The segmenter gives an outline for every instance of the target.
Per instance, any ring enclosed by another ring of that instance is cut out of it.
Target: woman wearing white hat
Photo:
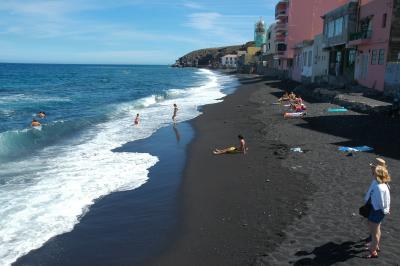
[[[381,223],[384,219],[385,215],[390,214],[390,192],[388,184],[391,180],[391,178],[386,167],[386,163],[383,159],[377,158],[377,165],[371,165],[373,169],[374,179],[371,184],[368,191],[365,196],[364,200],[367,202],[370,200],[371,204],[371,209],[368,218],[368,222],[370,233],[372,237],[372,240],[369,246],[370,255],[367,258],[377,258],[378,254],[381,235]]]

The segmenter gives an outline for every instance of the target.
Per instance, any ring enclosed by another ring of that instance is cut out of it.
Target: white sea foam
[[[25,94],[15,94],[13,95],[1,96],[0,99],[0,104],[24,103],[28,103],[35,102],[35,103],[42,102],[68,102],[72,101],[69,98],[65,97],[42,96],[41,96]]]
[[[82,134],[77,140],[61,145],[47,147],[32,158],[15,162],[4,163],[0,169],[0,218],[0,265],[9,266],[18,258],[32,250],[38,248],[52,237],[72,230],[95,200],[113,192],[134,189],[142,185],[147,181],[149,168],[158,162],[158,158],[147,153],[136,153],[112,152],[111,150],[129,141],[148,137],[161,127],[171,123],[172,109],[173,102],[178,105],[178,122],[190,119],[200,114],[197,107],[206,104],[217,103],[224,95],[221,84],[230,80],[207,70],[199,70],[199,74],[204,75],[209,80],[203,86],[173,91],[174,97],[159,100],[154,96],[115,106],[115,112],[111,112],[109,121],[92,127]],[[133,119],[136,113],[140,113],[141,122],[139,126],[133,126]]]

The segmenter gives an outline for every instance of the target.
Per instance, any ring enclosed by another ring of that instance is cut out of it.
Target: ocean
[[[173,104],[176,103],[179,109],[177,117],[178,123],[190,120],[200,114],[202,105],[217,103],[227,94],[233,91],[238,83],[235,77],[204,69],[172,68],[165,66],[121,65],[66,65],[36,64],[0,64],[0,265],[9,266],[19,258],[42,246],[50,239],[73,230],[90,211],[90,207],[98,200],[115,192],[136,190],[148,182],[150,168],[161,163],[159,157],[145,149],[138,152],[114,152],[127,143],[146,140],[159,130],[172,124]],[[42,125],[38,128],[31,128],[30,123],[39,111],[46,111],[47,117],[39,120]],[[133,118],[140,113],[140,124],[135,127]]]

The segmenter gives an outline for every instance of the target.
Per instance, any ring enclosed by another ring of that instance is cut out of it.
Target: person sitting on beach
[[[290,94],[288,96],[289,100],[294,101],[296,99],[296,95],[292,92],[290,92]]]
[[[138,125],[140,120],[139,115],[138,113],[135,118],[134,123],[136,125]]]
[[[282,97],[277,100],[280,102],[284,101],[288,101],[291,99],[289,97],[289,93],[286,91],[285,91]]]
[[[297,104],[302,105],[303,103],[303,99],[299,96],[300,97],[296,97],[294,100],[294,103]]]
[[[374,178],[364,198],[364,203],[371,202],[371,209],[368,217],[368,221],[370,233],[372,240],[369,244],[369,248],[370,254],[366,258],[377,258],[380,244],[381,232],[381,223],[384,219],[385,215],[390,214],[390,192],[388,184],[391,180],[391,178],[389,174],[386,166],[386,162],[382,159],[377,158],[378,165],[371,165],[372,169],[373,167]]]
[[[38,112],[37,116],[40,118],[45,118],[46,117],[46,113],[42,111]]]
[[[41,126],[41,123],[36,120],[37,119],[32,119],[31,125],[32,127],[36,127]]]
[[[292,104],[292,108],[294,112],[305,112],[307,108],[304,104]]]
[[[213,152],[215,155],[224,154],[230,154],[241,153],[246,154],[246,152],[248,149],[246,145],[246,143],[243,136],[242,135],[238,135],[239,140],[240,142],[239,147],[234,147],[234,146],[222,149],[214,149]]]

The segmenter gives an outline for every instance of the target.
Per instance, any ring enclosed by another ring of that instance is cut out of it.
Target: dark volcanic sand
[[[316,101],[308,102],[309,112],[307,118],[286,120],[281,117],[286,107],[273,104],[282,93],[281,89],[294,89],[294,84],[270,81],[255,76],[241,76],[242,85],[237,92],[226,97],[223,103],[204,107],[204,114],[193,121],[196,137],[190,148],[182,192],[182,231],[170,249],[154,262],[155,265],[329,265],[337,264],[348,265],[396,265],[400,264],[399,215],[400,202],[396,194],[400,168],[400,121],[379,117],[372,117],[352,112],[331,114],[324,111],[333,105]],[[384,219],[382,230],[381,257],[376,260],[365,260],[362,239],[367,236],[365,221],[357,215],[358,208],[362,203],[362,198],[371,181],[369,164],[377,155],[387,160],[392,177],[392,214]],[[237,145],[237,133],[244,134],[250,150],[247,155],[211,155],[212,148]],[[350,146],[366,145],[376,148],[372,153],[357,153],[350,157],[336,150],[342,145]],[[301,147],[306,153],[290,152],[290,147]]]

